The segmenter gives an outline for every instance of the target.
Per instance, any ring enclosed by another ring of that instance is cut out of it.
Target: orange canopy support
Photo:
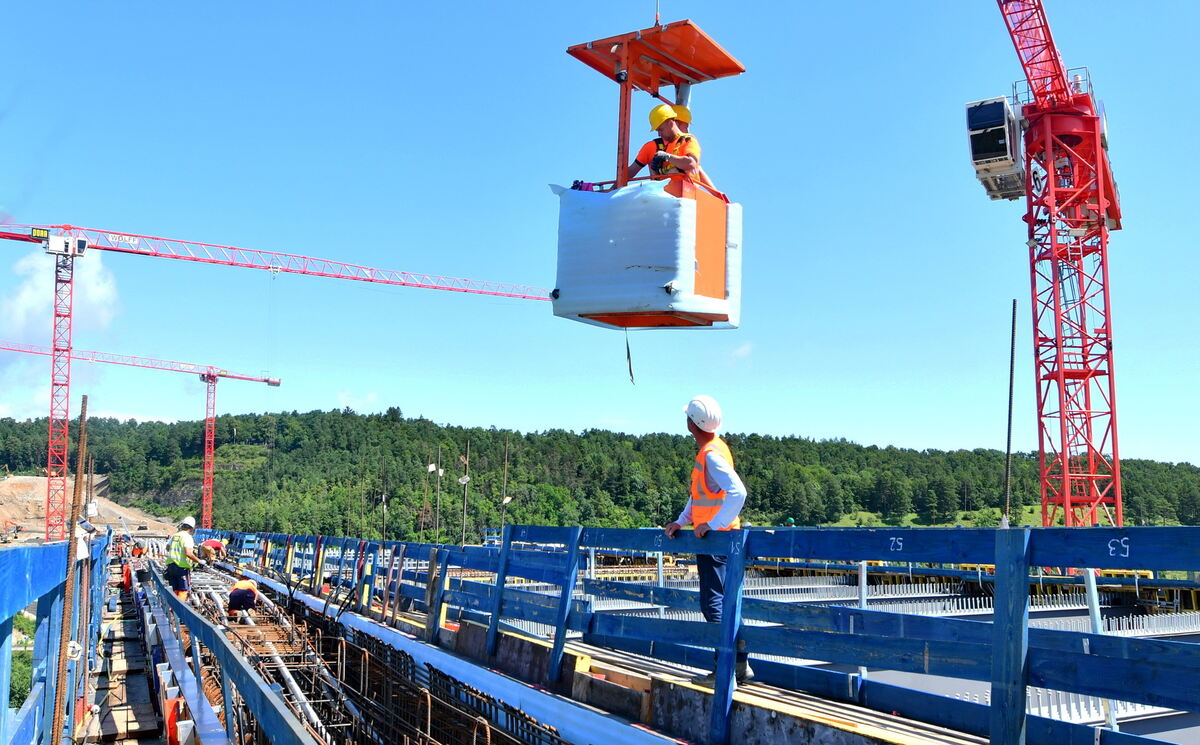
[[[568,47],[567,53],[620,84],[620,103],[616,183],[618,187],[627,184],[626,169],[629,162],[629,136],[631,96],[633,90],[638,89],[660,98],[660,87],[691,85],[743,73],[746,68],[689,19]]]

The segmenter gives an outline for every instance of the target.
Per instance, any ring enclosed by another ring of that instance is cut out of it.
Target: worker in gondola
[[[651,127],[660,136],[644,144],[627,171],[628,178],[633,179],[644,167],[649,166],[652,175],[668,175],[672,173],[684,173],[704,185],[715,188],[700,165],[701,149],[695,137],[688,133],[691,121],[691,112],[686,107],[662,104],[652,109],[649,118]]]
[[[732,452],[726,443],[715,434],[722,424],[722,411],[716,400],[706,394],[694,397],[684,408],[687,428],[699,447],[691,475],[690,499],[676,520],[665,527],[665,534],[673,539],[685,524],[693,524],[696,538],[704,538],[710,531],[738,529],[742,527],[739,515],[746,501],[747,493],[745,486],[735,470]],[[727,556],[697,554],[696,560],[699,583],[700,607],[704,619],[712,624],[722,621]],[[735,679],[741,684],[747,682],[755,676],[748,662],[748,656],[740,642],[736,657]],[[701,682],[715,681],[715,672]]]
[[[258,584],[244,572],[239,575],[239,579],[231,586],[227,611],[227,616],[230,621],[236,619],[238,611],[248,611],[255,607],[259,599]]]
[[[196,525],[194,517],[188,516],[180,522],[179,529],[170,539],[167,549],[165,574],[169,584],[179,599],[186,601],[188,596],[190,572],[194,567],[203,565],[204,561],[196,554],[193,534]]]

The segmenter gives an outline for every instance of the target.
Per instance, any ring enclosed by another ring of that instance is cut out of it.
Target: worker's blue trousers
[[[700,608],[705,621],[712,623],[721,623],[723,616],[723,606],[727,556],[697,554],[696,558],[699,584]],[[745,660],[748,655],[740,650],[737,655],[738,660]]]

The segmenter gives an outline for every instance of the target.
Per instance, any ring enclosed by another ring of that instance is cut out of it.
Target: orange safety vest
[[[695,140],[690,134],[682,134],[668,145],[663,138],[655,138],[654,143],[658,152],[665,152],[671,155],[686,155],[686,146]],[[715,189],[714,185],[697,161],[697,167],[692,176],[698,182]],[[666,175],[672,173],[680,173],[672,164],[657,169],[650,165],[650,171],[656,175]]]
[[[257,584],[254,580],[244,579],[236,582],[231,586],[231,591],[242,590],[248,589],[253,590],[257,593]]]
[[[706,474],[706,459],[709,451],[714,450],[720,455],[733,467],[734,463],[732,454],[727,444],[720,437],[715,437],[700,449],[696,457],[691,478],[691,509],[692,525],[707,523],[714,519],[722,507],[726,496],[725,490],[713,492],[708,489]],[[727,527],[721,530],[739,529],[741,525],[739,516]]]

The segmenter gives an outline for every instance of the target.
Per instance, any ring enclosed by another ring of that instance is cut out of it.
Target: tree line
[[[669,523],[683,506],[695,452],[694,441],[687,435],[655,434],[636,436],[601,430],[522,433],[501,429],[446,426],[421,418],[406,418],[395,406],[380,414],[358,414],[350,409],[220,416],[216,423],[215,525],[229,529],[433,540],[435,524],[444,540],[478,541],[485,530],[509,523],[641,527]],[[726,436],[750,495],[744,516],[757,525],[779,524],[790,516],[800,525],[845,524],[994,524],[1004,500],[1004,453],[989,449],[946,451],[867,446],[845,441],[730,433]],[[108,473],[113,497],[175,518],[198,513],[204,422],[141,422],[99,418],[88,421],[89,447],[99,473]],[[1122,461],[1126,524],[1200,524],[1200,468],[1140,459]],[[16,473],[40,473],[45,461],[46,420],[0,419],[0,462]],[[1011,492],[1013,508],[1040,503],[1036,453],[1017,453],[1012,458]]]

